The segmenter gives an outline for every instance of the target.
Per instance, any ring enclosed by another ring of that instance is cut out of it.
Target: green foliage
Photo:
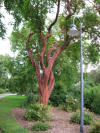
[[[86,125],[90,125],[91,124],[93,120],[93,116],[92,115],[88,110],[84,110],[84,124]],[[78,111],[71,116],[71,121],[74,123],[80,124],[80,111]]]
[[[94,98],[93,89],[91,86],[91,88],[87,88],[87,90],[85,87],[84,92],[84,103],[85,107],[90,109],[91,111],[91,106],[93,102]]]
[[[19,94],[26,94],[29,90],[33,90],[33,85],[34,87],[34,88],[38,87],[36,83],[36,79],[34,75],[34,71],[28,59],[24,57],[22,57],[18,55],[17,57],[12,59],[12,62],[11,62],[9,67],[8,68],[10,76],[9,81],[9,86],[8,86],[10,89],[10,91],[15,92],[17,92]]]
[[[5,90],[1,88],[0,89],[0,94],[5,93]]]
[[[38,121],[42,121],[42,122],[50,120],[50,113],[51,107],[47,105],[40,104],[36,103],[38,104],[31,104],[29,108],[26,110],[25,114],[25,118],[28,120],[32,121],[33,120]]]
[[[44,33],[44,35],[47,30],[48,25],[46,22],[48,14],[49,13],[51,13],[51,16],[54,10],[53,9],[57,3],[57,0],[33,0],[12,1],[10,0],[3,0],[0,2],[0,6],[2,6],[4,1],[5,10],[6,9],[8,13],[9,13],[14,16],[15,21],[15,25],[14,29],[16,32],[16,25],[19,25],[20,23],[28,23],[27,30],[26,32],[25,28],[26,30],[26,26],[23,24],[25,26],[21,29],[24,29],[25,32],[22,33],[26,36],[28,35],[24,33],[30,33],[30,31],[34,31],[34,32],[38,38],[38,39],[35,40],[40,40],[40,27]],[[83,24],[83,30],[84,34],[83,39],[87,40],[89,39],[93,40],[91,42],[91,44],[88,44],[85,51],[86,58],[89,57],[89,61],[95,62],[98,61],[99,53],[100,51],[98,39],[100,33],[99,30],[97,30],[99,27],[100,16],[99,15],[99,8],[100,3],[98,1],[100,0],[95,0],[93,4],[94,5],[91,5],[91,1],[90,4],[91,6],[89,7],[86,2],[78,0],[74,1],[71,0],[70,7],[73,15],[76,14],[80,14],[81,11],[82,17],[80,18]],[[54,28],[53,32],[52,30],[53,35],[52,35],[54,39],[52,40],[57,40],[54,34],[55,34],[56,31],[56,35],[60,33],[62,34],[58,35],[60,41],[56,41],[59,42],[59,45],[63,44],[68,38],[67,32],[72,22],[72,17],[68,17],[66,6],[64,6],[65,8],[63,13],[59,15],[58,24],[56,24],[60,27],[58,29],[61,31],[57,33],[56,28]],[[67,52],[69,52],[66,54],[72,54],[73,58],[74,58],[79,61],[79,42],[77,38],[76,37],[74,41],[74,38],[73,41],[75,45],[69,46],[70,47]],[[19,42],[20,38],[20,37],[23,38],[23,36],[20,36],[20,31],[18,36],[18,34],[17,33],[16,37]],[[68,4],[68,3],[63,0],[61,0],[61,5]],[[79,22],[77,20],[75,24],[79,26]],[[4,29],[2,23],[1,21],[1,28]],[[84,11],[82,15],[82,9],[86,11],[85,12]],[[1,18],[0,16],[1,19],[3,15],[1,14],[0,14]],[[21,41],[21,45],[23,44]],[[53,20],[54,19],[50,20],[53,21]],[[41,22],[42,24],[42,25],[40,24]],[[91,51],[90,49],[91,46]],[[94,56],[89,56],[92,55]]]
[[[76,62],[72,61],[73,62],[69,62],[72,60],[68,59],[70,60],[66,60],[67,56],[66,57],[65,53],[62,53],[61,58],[58,59],[54,65],[55,70],[54,68],[54,70],[55,82],[56,80],[55,84],[54,89],[51,94],[50,101],[51,104],[55,106],[57,106],[61,104],[64,104],[66,101],[66,96],[70,90],[72,88],[73,88],[74,83],[75,83],[78,76],[77,69],[77,67]]]
[[[94,83],[94,86],[99,84],[100,82],[100,66],[97,66],[99,67],[95,70],[93,70],[89,73],[89,77],[91,77],[91,79]]]
[[[10,66],[12,61],[12,57],[11,57],[8,55],[2,56],[4,55],[0,55],[0,88],[6,89],[9,88],[9,75],[10,77],[9,68]]]
[[[91,133],[100,133],[100,121],[96,121],[98,122],[94,123],[94,127],[93,128],[90,132]]]
[[[100,114],[100,85],[96,86],[89,88],[84,89],[84,101],[85,103],[84,104],[86,105],[84,106],[90,109],[90,110],[98,114]]]
[[[96,72],[94,70],[89,73],[84,73],[84,88],[90,88],[96,85],[95,78],[96,74],[95,76]]]
[[[3,23],[1,18],[5,17],[1,15],[1,12],[0,14],[0,32],[1,30],[0,34],[0,38],[4,39],[6,31],[5,25]]]
[[[39,89],[34,89],[34,88],[26,89],[26,94],[25,95],[26,95],[26,100],[22,103],[21,107],[27,107],[27,106],[30,106],[31,104],[36,104],[38,102],[39,96],[38,97]],[[38,87],[36,87],[36,88],[38,88]],[[37,85],[35,84],[37,86]],[[35,86],[34,86],[35,87]]]
[[[46,0],[48,1],[42,0],[31,0],[13,1],[12,2],[9,0],[5,0],[4,3],[4,5],[7,11],[11,14],[12,14],[15,20],[15,24],[13,25],[18,26],[23,20],[31,22],[30,23],[30,27],[35,30],[33,31],[35,32],[39,31],[40,25],[40,21],[41,21],[43,25],[42,24],[42,29],[44,29],[44,26],[46,18],[48,12],[52,12],[51,11],[54,6],[54,5],[57,1],[58,0],[51,1],[53,0]],[[35,13],[32,13],[33,12]]]
[[[79,100],[74,98],[72,95],[68,94],[66,97],[66,102],[62,105],[61,106],[62,109],[68,112],[75,112],[78,108],[79,110],[80,104]]]
[[[94,45],[90,45],[88,48],[88,52],[89,50],[88,56],[93,63],[97,63],[95,62],[99,61],[99,54],[100,48],[99,47],[97,48],[96,44],[92,44]],[[97,50],[98,50],[98,51],[97,52]]]
[[[32,128],[33,131],[45,131],[52,128],[49,124],[41,122],[39,122],[35,124],[34,125]]]
[[[75,82],[73,86],[72,87],[68,89],[67,95],[68,95],[74,98],[75,99],[80,100],[80,87],[79,82],[76,86],[76,83],[79,81]]]
[[[37,93],[35,94],[33,93],[35,92],[31,93],[28,94],[26,103],[27,105],[32,104],[34,104],[38,102],[38,94]]]
[[[0,12],[0,38],[4,39],[6,31],[5,24],[3,22],[4,15]],[[2,11],[3,6],[2,1],[0,1],[0,8]]]
[[[66,93],[67,93],[63,82],[62,81],[58,81],[60,82],[57,82],[51,95],[50,100],[50,104],[52,104],[54,106],[58,106],[60,104],[64,104],[66,99]]]

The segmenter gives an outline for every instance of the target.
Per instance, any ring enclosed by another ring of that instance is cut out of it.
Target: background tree
[[[0,88],[5,89],[5,90],[9,88],[9,78],[10,76],[9,69],[8,69],[10,66],[12,58],[10,56],[6,55],[5,56],[1,55],[0,56]]]

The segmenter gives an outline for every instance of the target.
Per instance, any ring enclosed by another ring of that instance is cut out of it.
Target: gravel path
[[[0,94],[0,99],[4,97],[12,95],[16,95],[17,94],[7,93],[5,94]]]
[[[73,113],[69,113],[58,109],[59,108],[54,108],[52,112],[52,113],[54,116],[54,120],[50,122],[49,122],[52,127],[53,128],[47,131],[39,132],[34,131],[31,133],[80,133],[80,126],[78,124],[74,124],[70,122],[70,117],[72,114]],[[24,114],[25,110],[20,108],[14,108],[13,111],[13,116],[15,117],[16,121],[18,121],[23,127],[28,129],[29,130],[30,130],[32,126],[34,123],[35,122],[30,122],[25,120],[24,118]],[[84,133],[89,133],[89,132],[91,128],[91,126],[84,126]]]

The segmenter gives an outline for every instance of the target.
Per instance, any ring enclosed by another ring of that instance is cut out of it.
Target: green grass
[[[24,100],[25,100],[25,96],[18,96],[12,95],[14,96],[8,96],[4,98],[0,99],[0,128],[3,132],[4,133],[31,133],[24,128],[18,123],[16,121],[12,115],[12,113],[11,113],[13,108],[15,107],[19,107]]]

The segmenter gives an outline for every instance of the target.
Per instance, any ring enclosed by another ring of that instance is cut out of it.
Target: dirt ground
[[[58,109],[59,108],[54,108],[52,111],[53,117],[54,115],[54,120],[50,121],[49,123],[52,127],[53,128],[47,131],[40,132],[39,133],[80,133],[80,126],[78,124],[74,124],[70,122],[70,117],[72,114],[73,113],[69,113]],[[34,124],[35,122],[26,121],[24,117],[24,114],[25,110],[21,108],[14,108],[12,112],[13,112],[13,115],[17,122],[18,122],[25,128],[29,130],[31,130],[31,128]],[[89,133],[89,132],[91,128],[91,126],[84,126],[84,133]],[[34,131],[31,132],[34,133],[38,133],[38,132]]]

